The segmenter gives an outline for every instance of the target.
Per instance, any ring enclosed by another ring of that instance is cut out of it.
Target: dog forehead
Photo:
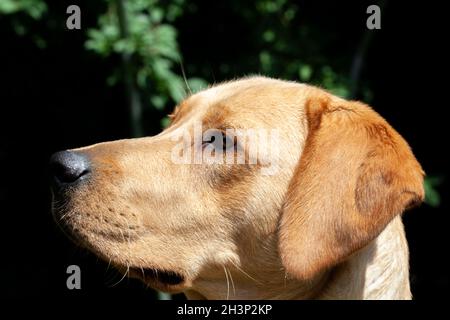
[[[274,92],[273,90],[292,87],[297,87],[302,85],[297,83],[269,78],[258,76],[256,77],[250,77],[217,84],[194,95],[206,101],[210,104],[218,103],[229,100],[236,99],[256,98],[261,95],[264,95],[264,92],[268,90]]]
[[[274,125],[280,120],[298,112],[301,103],[300,99],[303,89],[307,86],[297,83],[261,77],[251,77],[224,83],[216,85],[195,94],[183,101],[175,111],[174,122],[183,119],[183,123],[189,119],[203,120],[205,122],[213,122],[217,123],[224,122],[240,123],[244,128],[246,125],[267,126]]]

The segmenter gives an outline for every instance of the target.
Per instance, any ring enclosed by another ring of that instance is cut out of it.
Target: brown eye
[[[207,145],[212,145],[216,148],[220,148],[224,151],[233,149],[236,143],[235,138],[227,136],[225,132],[219,132],[212,135],[206,139],[203,143],[203,148]]]

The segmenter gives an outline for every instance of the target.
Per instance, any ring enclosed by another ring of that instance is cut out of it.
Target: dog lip
[[[130,268],[130,272],[140,278],[144,281],[148,281],[148,280],[157,282],[162,284],[166,286],[176,286],[180,285],[185,281],[185,277],[179,273],[174,271],[165,270],[154,268]]]

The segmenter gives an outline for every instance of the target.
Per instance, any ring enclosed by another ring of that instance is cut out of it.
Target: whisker
[[[231,262],[234,266],[237,269],[250,279],[254,281],[256,283],[260,285],[262,285],[262,283],[251,276],[242,269],[236,264],[232,261]]]
[[[183,63],[181,59],[181,57],[179,57],[179,61],[180,65],[183,78],[184,81],[188,91],[190,95],[192,95],[192,91],[188,83]]]
[[[79,245],[79,241],[68,232],[65,228],[60,222],[62,221],[62,218],[58,219],[61,221],[58,221],[56,216],[53,213],[55,209],[55,208],[52,203],[52,218],[55,223],[60,230],[68,239],[74,243],[74,244]]]
[[[111,264],[111,258],[108,259],[108,264],[106,269],[106,273],[109,269]]]
[[[113,287],[113,283],[117,276],[118,274],[120,277],[120,272],[117,270],[112,268],[108,270],[107,270],[105,274],[105,285],[108,287]],[[108,272],[109,271],[111,272]]]
[[[127,262],[127,269],[125,273],[123,274],[122,278],[111,286],[109,287],[113,287],[117,285],[123,280],[124,280],[127,275],[129,271],[129,266]]]
[[[235,295],[236,297],[236,292],[233,277],[232,279],[232,275],[230,271],[231,270],[228,270],[225,266],[225,269],[228,273],[230,278],[233,290],[234,297]]]
[[[229,300],[230,285],[229,282],[228,274],[226,270],[226,268],[227,267],[223,266],[226,278],[227,284],[227,293],[226,300]]]

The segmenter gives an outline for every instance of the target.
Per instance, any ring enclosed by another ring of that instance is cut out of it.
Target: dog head
[[[54,205],[54,215],[70,236],[121,270],[141,279],[154,288],[171,292],[194,290],[204,295],[222,289],[225,281],[234,279],[233,283],[252,283],[253,288],[269,288],[285,281],[286,274],[293,279],[310,283],[319,274],[335,266],[376,237],[394,217],[423,199],[423,172],[405,141],[376,113],[366,105],[337,98],[319,89],[297,83],[254,77],[217,85],[187,98],[175,109],[170,126],[157,136],[103,143],[55,154],[51,161],[56,181]]]

